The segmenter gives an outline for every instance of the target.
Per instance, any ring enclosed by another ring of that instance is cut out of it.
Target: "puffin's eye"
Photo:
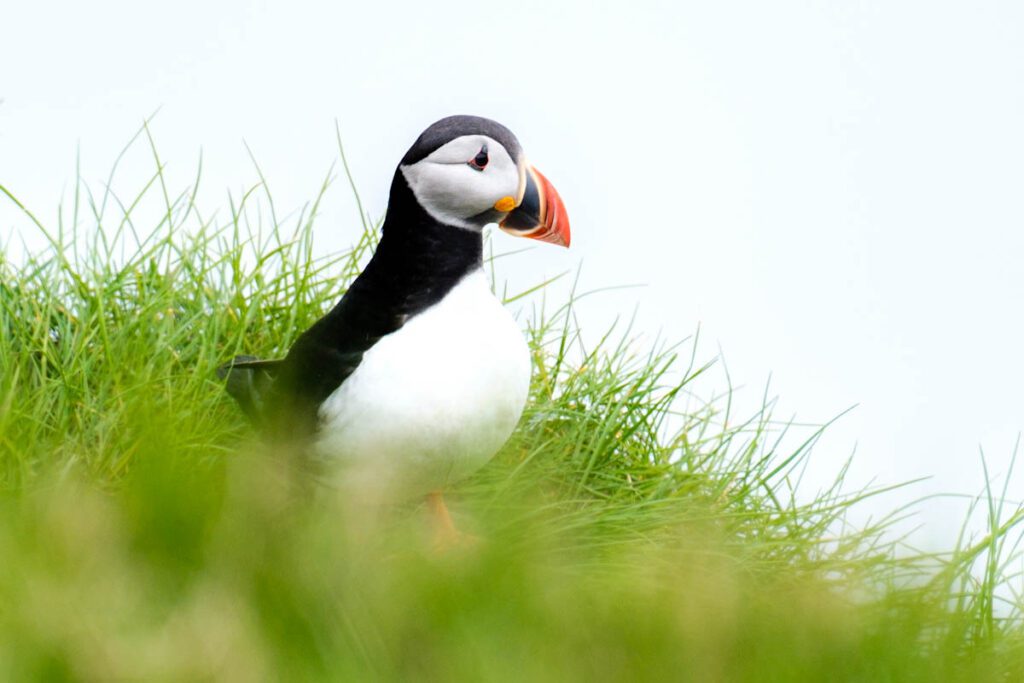
[[[486,145],[484,145],[474,158],[467,163],[476,170],[483,171],[488,163],[489,159]]]

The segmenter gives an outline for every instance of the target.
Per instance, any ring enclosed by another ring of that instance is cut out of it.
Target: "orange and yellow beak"
[[[527,166],[525,172],[525,181],[519,202],[509,212],[505,219],[498,223],[502,230],[516,236],[527,237],[566,247],[570,246],[570,225],[565,207],[558,193],[548,179],[531,166]]]

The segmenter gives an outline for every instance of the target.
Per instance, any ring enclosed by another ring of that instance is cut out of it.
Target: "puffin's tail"
[[[265,399],[282,360],[262,360],[252,356],[242,355],[217,368],[216,373],[219,379],[224,380],[227,393],[234,398],[248,418],[257,425],[261,420]]]

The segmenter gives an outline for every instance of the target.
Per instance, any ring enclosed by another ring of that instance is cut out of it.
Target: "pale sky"
[[[582,289],[642,282],[644,287],[595,298],[581,310],[584,324],[597,333],[613,318],[638,312],[637,331],[679,339],[701,327],[701,359],[722,352],[748,406],[757,403],[769,374],[781,416],[821,422],[858,403],[814,451],[814,480],[825,481],[856,446],[851,481],[891,483],[924,476],[932,479],[878,505],[880,512],[910,497],[935,492],[976,492],[982,483],[978,446],[985,448],[992,472],[1004,472],[1024,415],[1024,5],[1014,2],[639,2],[627,3],[542,2],[352,3],[248,1],[153,3],[119,1],[28,3],[0,0],[0,181],[49,224],[73,180],[76,149],[81,150],[83,176],[99,189],[117,152],[146,116],[161,108],[152,126],[173,183],[191,183],[200,149],[204,157],[204,207],[226,209],[226,190],[239,191],[256,177],[242,141],[248,142],[267,176],[279,209],[296,209],[312,198],[335,155],[335,119],[369,212],[382,216],[394,165],[422,128],[447,113],[475,113],[497,119],[516,131],[529,157],[558,187],[573,220],[573,249],[540,248],[499,262],[499,275],[523,285],[583,264]],[[316,235],[320,252],[343,248],[358,234],[356,211],[342,183],[332,188]],[[960,508],[930,504],[920,518],[930,539],[948,540]],[[121,178],[133,188],[152,166],[143,153],[128,159]],[[13,207],[0,203],[0,232],[26,228]],[[523,246],[501,234],[498,249]]]

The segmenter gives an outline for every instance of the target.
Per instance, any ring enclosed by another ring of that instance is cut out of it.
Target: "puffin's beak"
[[[527,166],[525,174],[525,186],[520,202],[516,206],[499,225],[505,231],[516,236],[533,238],[566,247],[570,246],[570,224],[564,204],[550,181],[532,166]]]

